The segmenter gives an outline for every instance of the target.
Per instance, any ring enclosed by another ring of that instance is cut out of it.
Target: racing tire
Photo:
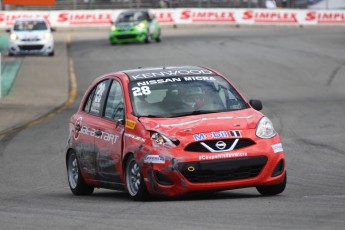
[[[148,32],[146,37],[144,41],[145,41],[146,44],[149,44],[151,42],[152,38],[151,34]]]
[[[8,56],[14,56],[15,54],[11,52],[8,52]]]
[[[138,163],[134,158],[132,154],[127,160],[126,162],[125,171],[125,178],[127,190],[131,198],[135,201],[144,201],[148,199],[149,195],[143,179],[143,175],[142,175],[140,167]]]
[[[281,183],[276,185],[264,186],[260,186],[256,187],[256,188],[261,195],[266,196],[273,196],[282,193],[285,189],[287,181],[287,177],[285,172],[285,174],[284,181]]]
[[[52,52],[48,53],[48,56],[54,56],[55,54],[54,49]]]
[[[77,196],[84,195],[90,195],[94,192],[94,187],[90,185],[86,184],[81,174],[78,160],[75,152],[71,151],[67,159],[67,173],[69,185],[71,190],[74,195],[79,195]]]
[[[156,39],[154,40],[158,43],[161,42],[161,36],[160,31]]]

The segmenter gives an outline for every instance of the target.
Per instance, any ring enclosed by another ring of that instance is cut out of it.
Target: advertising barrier
[[[240,25],[305,25],[340,25],[345,26],[345,10],[316,10],[272,9],[244,9],[222,8],[211,9],[195,8],[179,8],[177,9],[152,9],[153,13],[161,25],[182,25],[205,24]],[[50,24],[55,27],[63,27],[108,26],[117,16],[122,10],[73,10],[69,11],[0,11],[0,28],[5,28],[10,27],[16,18],[41,17],[47,19]]]

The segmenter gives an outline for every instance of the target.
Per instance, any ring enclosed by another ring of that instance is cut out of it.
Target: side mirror
[[[263,106],[261,101],[259,100],[251,99],[250,101],[249,99],[249,103],[254,109],[259,111],[262,110]]]
[[[5,32],[10,33],[11,31],[10,27],[9,29],[8,27],[5,31]]]
[[[117,120],[116,121],[116,129],[120,124],[123,125],[125,124],[125,120],[123,119],[119,119]]]

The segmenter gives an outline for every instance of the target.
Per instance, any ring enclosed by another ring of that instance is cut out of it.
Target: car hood
[[[181,117],[175,118],[155,118],[141,117],[140,121],[147,130],[155,131],[163,134],[171,138],[176,138],[178,139],[196,134],[213,132],[224,131],[236,130],[255,129],[257,123],[263,115],[259,112],[253,109],[240,110],[242,111],[227,112],[207,114],[188,116]]]

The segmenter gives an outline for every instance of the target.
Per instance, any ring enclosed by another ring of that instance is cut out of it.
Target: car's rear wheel
[[[156,42],[161,42],[161,34],[159,30],[159,33],[156,39],[155,38]]]
[[[78,160],[75,152],[73,151],[72,150],[68,156],[67,163],[67,172],[69,185],[71,190],[74,195],[89,195],[93,193],[94,189],[94,187],[90,185],[86,184],[81,174]]]
[[[129,194],[132,199],[136,201],[140,201],[148,199],[148,192],[145,185],[142,174],[141,175],[140,167],[137,161],[134,158],[132,154],[128,159],[126,163],[125,173],[126,181],[126,186]]]
[[[275,185],[265,186],[260,186],[256,187],[256,188],[261,195],[266,196],[271,196],[276,195],[282,193],[285,189],[287,181],[287,177],[285,172],[285,177],[283,182],[279,184]]]

